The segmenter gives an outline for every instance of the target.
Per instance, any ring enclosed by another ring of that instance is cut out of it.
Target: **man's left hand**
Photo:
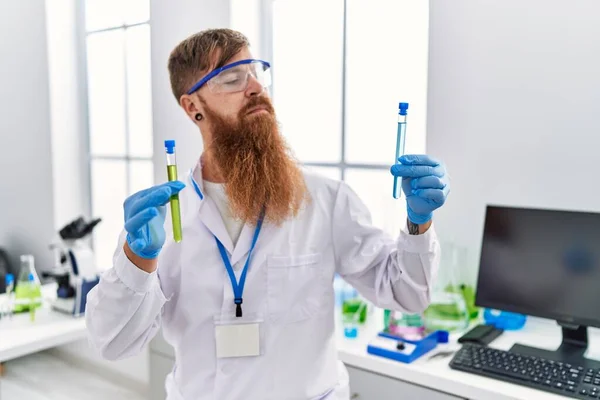
[[[450,190],[449,180],[444,165],[439,161],[427,155],[403,155],[397,160],[402,164],[396,164],[391,167],[391,172],[393,176],[402,177],[402,189],[406,196],[407,202],[408,219],[415,224],[424,224],[430,221],[433,215],[433,211],[442,206],[445,202]]]

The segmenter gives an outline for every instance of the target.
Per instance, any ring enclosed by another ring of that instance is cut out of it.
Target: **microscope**
[[[78,317],[84,315],[87,295],[92,288],[100,281],[93,251],[84,239],[89,235],[101,220],[100,218],[86,222],[83,217],[79,217],[65,226],[59,231],[57,240],[49,246],[54,253],[55,259],[55,265],[53,269],[42,273],[42,277],[54,279],[58,283],[57,298],[51,302],[51,307],[55,310]]]

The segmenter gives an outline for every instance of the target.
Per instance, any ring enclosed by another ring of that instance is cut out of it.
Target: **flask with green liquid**
[[[20,257],[21,265],[15,291],[15,297],[14,312],[16,313],[29,311],[34,312],[36,308],[40,307],[42,303],[41,284],[34,265],[34,257],[31,255],[23,255]]]

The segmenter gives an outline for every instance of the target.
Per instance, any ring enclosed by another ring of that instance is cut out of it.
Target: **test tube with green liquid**
[[[179,195],[175,194],[170,197],[171,217],[172,217],[173,237],[176,242],[181,242],[182,238]],[[165,140],[165,146],[167,166],[167,171],[168,181],[175,181],[178,179],[177,174],[177,170],[175,146],[175,140]]]

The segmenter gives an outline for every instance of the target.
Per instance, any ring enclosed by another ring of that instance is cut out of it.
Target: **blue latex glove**
[[[127,242],[132,252],[140,257],[147,259],[152,259],[157,257],[165,242],[165,233],[164,224],[166,212],[165,205],[169,202],[169,198],[184,188],[185,184],[179,181],[172,181],[143,190],[132,195],[125,200],[124,205],[125,229],[127,232]]]
[[[403,155],[398,159],[401,164],[396,164],[391,167],[391,173],[395,176],[402,177],[402,189],[406,196],[407,203],[408,219],[415,224],[424,224],[431,220],[434,211],[443,205],[450,191],[450,187],[448,178],[446,174],[446,170],[442,163],[427,155]]]

